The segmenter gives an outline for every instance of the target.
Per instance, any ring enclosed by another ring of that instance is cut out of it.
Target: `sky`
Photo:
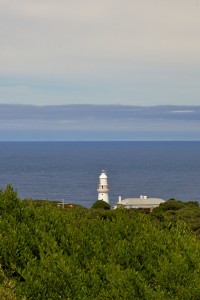
[[[157,106],[108,105],[51,105],[47,106],[25,105],[11,105],[0,104],[0,141],[102,141],[113,141],[117,140],[124,141],[169,141],[180,141],[184,140],[195,141],[200,141],[200,106],[163,106],[165,105]]]
[[[200,105],[200,0],[97,0],[13,0],[0,0],[0,104],[17,104],[43,106],[50,105],[69,105],[74,104],[152,106],[163,105]]]

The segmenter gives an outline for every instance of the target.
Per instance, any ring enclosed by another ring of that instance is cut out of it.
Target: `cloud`
[[[173,113],[187,113],[185,114],[190,113],[195,113],[195,111],[193,110],[177,110],[175,111],[170,112]]]
[[[0,56],[0,78],[7,78],[8,83],[15,79],[10,89],[0,88],[0,102],[19,103],[68,103],[124,103],[128,104],[137,103],[143,104],[174,103],[189,103],[198,104],[199,99],[200,55],[200,46],[199,33],[200,23],[198,2],[171,0],[166,2],[153,0],[146,1],[114,0],[101,1],[89,0],[82,1],[60,0],[39,1],[28,0],[11,1],[1,0],[0,5],[0,37],[1,41]],[[62,92],[58,92],[57,86],[59,82],[64,86]],[[77,92],[73,89],[68,86],[76,86]],[[49,81],[50,89],[45,83]],[[34,88],[32,82],[37,82]]]
[[[181,131],[194,130],[200,125],[200,107],[193,107],[159,106],[149,107],[113,105],[74,105],[52,106],[14,105],[0,105],[0,129],[21,130],[65,130],[96,131],[100,130],[113,131],[134,131],[138,130],[145,131],[166,131],[177,129]]]
[[[84,1],[18,1],[11,4],[5,0],[0,3],[1,12],[0,16],[2,26],[1,35],[2,44],[1,51],[1,71],[25,74],[30,72],[37,75],[42,74],[46,76],[50,73],[62,77],[90,75],[93,70],[101,72],[101,76],[106,75],[105,68],[112,76],[119,67],[125,70],[129,67],[143,68],[147,69],[150,63],[159,69],[163,65],[167,67],[168,63],[178,65],[183,64],[188,65],[200,63],[198,54],[200,49],[199,34],[199,14],[194,4],[187,1],[172,1],[165,3],[151,0],[147,2],[137,1],[95,1],[88,0]]]
[[[149,107],[121,105],[57,105],[45,106],[23,105],[0,105],[0,140],[37,140],[41,141],[52,140],[110,140],[200,140],[200,106],[155,106]]]

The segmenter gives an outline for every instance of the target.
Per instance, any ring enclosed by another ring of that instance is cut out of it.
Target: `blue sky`
[[[146,106],[171,104],[178,105],[200,105],[200,90],[199,86],[200,78],[200,0],[170,0],[166,1],[152,0],[104,0],[100,1],[94,0],[77,1],[59,0],[20,0],[16,1],[0,0],[0,103],[12,104],[57,105],[79,104],[138,105]]]

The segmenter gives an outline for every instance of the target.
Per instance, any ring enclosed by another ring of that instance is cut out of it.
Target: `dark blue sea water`
[[[159,197],[165,199],[174,198],[186,201],[191,200],[196,200],[200,202],[200,142],[0,142],[0,184],[1,188],[5,188],[8,183],[12,184],[21,198],[30,197],[34,199],[64,200],[67,202],[77,203],[89,207],[97,198],[96,188],[98,183],[98,178],[103,168],[107,171],[110,188],[110,203],[114,205],[119,195],[123,198],[130,197],[136,197],[142,194],[151,197]]]

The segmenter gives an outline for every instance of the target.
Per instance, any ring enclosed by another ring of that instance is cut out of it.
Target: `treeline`
[[[157,208],[153,210],[151,217],[155,217],[161,223],[166,220],[170,221],[172,224],[176,224],[179,220],[183,221],[188,225],[191,230],[195,232],[196,236],[200,239],[200,210],[199,203],[195,201],[184,202],[172,199],[169,199],[169,200],[162,204]]]
[[[146,299],[165,300],[180,299],[200,299],[200,242],[192,230],[197,231],[193,226],[192,217],[186,217],[188,210],[188,215],[199,212],[198,203],[187,204],[172,199],[149,214],[143,211],[120,209],[113,210],[93,209],[88,209],[78,206],[63,209],[48,201],[36,202],[29,200],[23,201],[18,198],[16,191],[9,185],[4,191],[0,190],[0,300],[18,300],[35,299],[47,300],[68,299],[73,300],[104,299]],[[184,222],[189,220],[188,224]]]

